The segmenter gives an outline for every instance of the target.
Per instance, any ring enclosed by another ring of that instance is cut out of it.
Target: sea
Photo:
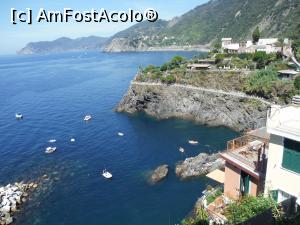
[[[197,199],[208,185],[218,185],[205,176],[181,181],[175,174],[176,163],[188,157],[195,156],[201,152],[212,153],[225,149],[227,141],[237,136],[236,132],[224,127],[209,127],[190,121],[175,119],[159,120],[140,113],[135,114],[117,113],[114,109],[127,90],[132,80],[140,68],[150,64],[159,66],[177,54],[189,58],[206,53],[196,52],[149,52],[127,53],[77,52],[45,55],[19,56],[15,55],[0,56],[0,186],[18,182],[37,182],[39,185],[15,215],[14,224],[21,225],[168,225],[180,224],[182,219],[190,213]],[[162,164],[169,164],[169,173],[166,179],[156,184],[148,183],[150,171]],[[105,179],[101,174],[104,168],[113,174],[112,180]],[[44,154],[45,149],[50,146],[58,148],[53,154]],[[199,144],[194,146],[187,143],[191,139],[198,140]],[[16,120],[15,113],[23,113],[23,120]],[[92,119],[88,122],[83,121],[84,115],[92,115]],[[178,151],[180,145],[185,149],[185,154]],[[57,139],[56,143],[47,143],[51,139]],[[118,132],[122,132],[125,136],[117,136]],[[70,142],[71,137],[76,142]]]

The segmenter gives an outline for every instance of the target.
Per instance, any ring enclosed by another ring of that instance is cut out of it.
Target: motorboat
[[[84,117],[84,121],[88,121],[92,119],[92,116],[91,115],[87,115]]]
[[[57,148],[55,147],[47,147],[45,151],[46,154],[49,154],[55,152]]]
[[[120,132],[118,132],[118,136],[124,136],[124,133]]]
[[[23,119],[23,115],[20,113],[16,113],[15,116],[17,120]]]
[[[198,141],[194,140],[189,140],[189,142],[188,140],[189,144],[195,145],[198,144]]]
[[[75,138],[71,138],[70,141],[71,142],[75,142]]]
[[[51,139],[47,142],[51,143],[55,143],[56,141],[56,139]]]
[[[182,153],[186,152],[185,151],[183,147],[179,147],[179,151]]]
[[[108,179],[112,178],[112,174],[105,169],[102,171],[102,176],[106,178],[107,179]]]

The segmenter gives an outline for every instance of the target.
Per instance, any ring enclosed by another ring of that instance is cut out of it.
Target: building
[[[226,48],[226,47],[232,43],[232,38],[223,38],[222,37],[221,42],[222,49]]]
[[[240,43],[234,43],[232,42],[232,38],[222,38],[221,43],[222,41],[222,49],[224,52],[233,53],[237,53],[235,52],[242,53],[253,53],[257,51],[262,51],[267,53],[267,54],[279,52],[281,51],[281,48],[277,46],[278,40],[279,39],[275,38],[260,39],[255,45],[251,40],[243,41]],[[288,39],[284,39],[284,44],[290,48],[290,43]]]
[[[256,196],[261,193],[263,193],[268,151],[269,136],[266,132],[266,128],[263,128],[249,132],[243,136],[230,141],[227,144],[227,150],[220,154],[225,161],[224,195],[231,199],[237,199],[243,196],[247,195]]]
[[[193,71],[198,70],[206,70],[210,68],[212,66],[209,64],[199,64],[195,63],[193,64],[188,64],[187,67],[188,69]]]
[[[294,70],[281,70],[279,71],[278,72],[278,77],[281,79],[290,79],[290,80],[295,78],[296,76],[299,72],[298,72]]]
[[[265,195],[271,194],[276,201],[285,205],[288,211],[292,213],[300,209],[300,134],[300,96],[293,98],[293,104],[288,106],[280,106],[276,105],[272,106],[268,113],[267,124],[267,130],[270,134],[270,138],[268,160],[265,185]]]

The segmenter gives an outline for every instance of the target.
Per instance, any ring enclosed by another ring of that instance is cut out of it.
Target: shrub
[[[182,222],[183,225],[208,225],[209,223],[208,219],[208,215],[204,208],[200,207],[202,208],[197,209],[195,217],[196,218],[192,218],[184,219]]]
[[[260,69],[264,68],[267,65],[268,61],[268,56],[265,52],[259,51],[257,53],[256,51],[253,58],[253,62],[254,60],[257,64],[257,68]]]
[[[216,64],[220,63],[224,60],[225,56],[225,54],[217,54],[215,58],[215,62]]]
[[[270,198],[265,198],[261,196],[257,197],[247,196],[245,197],[244,197],[240,200],[234,203],[229,205],[225,210],[225,215],[229,222],[229,224],[235,225],[243,222],[251,218],[264,212],[268,209],[272,208],[275,204],[274,200]]]
[[[146,73],[151,72],[157,68],[153,65],[151,65],[147,66],[146,68],[144,68],[143,72]]]
[[[171,61],[170,64],[174,67],[178,67],[185,62],[185,59],[183,57],[179,56],[174,56]]]
[[[245,92],[249,94],[253,94],[266,98],[271,98],[272,88],[272,82],[277,80],[278,79],[277,74],[277,72],[273,69],[268,68],[268,69],[261,70],[253,73],[247,78],[245,82],[244,87]]]
[[[206,197],[207,203],[208,204],[212,203],[216,198],[222,195],[222,191],[219,189],[217,189],[214,193],[209,195]]]
[[[300,90],[300,76],[297,76],[294,81],[294,86],[296,90]]]
[[[168,75],[165,77],[161,77],[161,81],[164,83],[170,84],[175,83],[176,80],[174,76],[172,75]]]

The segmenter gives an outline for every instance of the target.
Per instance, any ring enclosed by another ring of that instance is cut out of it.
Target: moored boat
[[[91,115],[87,115],[84,117],[84,121],[88,121],[92,119],[92,116]]]
[[[17,120],[23,119],[23,115],[20,113],[16,113],[15,116]]]
[[[189,140],[189,142],[188,140],[189,144],[195,145],[198,144],[198,141],[194,140]]]
[[[45,151],[46,154],[49,154],[55,152],[57,148],[55,147],[47,147]]]
[[[106,178],[107,179],[111,179],[112,178],[112,174],[105,169],[102,171],[102,176]]]

